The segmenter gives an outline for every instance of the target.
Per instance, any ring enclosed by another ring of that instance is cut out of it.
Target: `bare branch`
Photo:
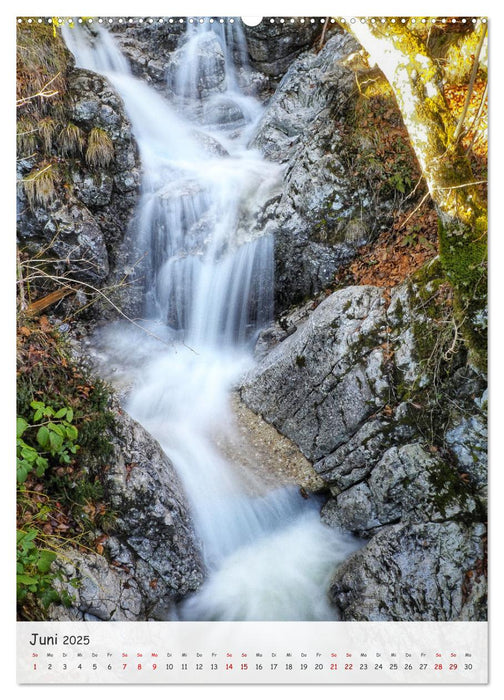
[[[49,98],[55,96],[60,92],[57,90],[47,90],[48,87],[60,76],[60,71],[44,85],[36,94],[27,97],[16,99],[16,106],[19,107],[39,97],[43,99]]]
[[[24,263],[25,267],[33,271],[30,277],[32,280],[39,279],[49,279],[55,282],[58,282],[72,291],[75,291],[71,284],[79,285],[90,290],[102,298],[119,314],[127,321],[146,334],[154,338],[169,347],[173,347],[173,343],[169,343],[158,335],[148,330],[124,313],[121,308],[116,305],[102,290],[88,283],[79,280],[64,276],[56,275],[52,275],[43,271],[36,266]],[[199,354],[193,348],[182,341],[182,345],[191,351],[195,354]]]
[[[479,59],[484,40],[486,36],[487,25],[483,24],[483,30],[477,47],[472,69],[464,106],[454,134],[454,147],[456,146],[462,134],[463,125],[466,118],[470,102],[479,65]]]

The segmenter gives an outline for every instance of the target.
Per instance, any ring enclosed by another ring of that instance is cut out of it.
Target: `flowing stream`
[[[223,454],[216,436],[232,435],[234,423],[228,392],[253,363],[252,350],[258,331],[273,318],[273,243],[270,237],[254,234],[254,215],[261,203],[273,195],[281,180],[280,168],[245,146],[263,110],[258,100],[241,92],[240,79],[247,71],[245,40],[238,23],[189,25],[174,54],[166,80],[174,98],[169,101],[151,87],[134,77],[113,36],[98,26],[92,34],[78,26],[64,29],[64,37],[79,66],[105,75],[121,96],[139,146],[142,165],[142,190],[134,224],[140,249],[145,251],[148,280],[145,289],[145,333],[128,323],[114,323],[103,330],[98,342],[116,382],[131,386],[125,409],[158,440],[181,477],[209,575],[201,589],[178,607],[179,620],[329,620],[337,616],[327,600],[326,591],[333,569],[361,543],[324,526],[319,519],[320,504],[314,496],[304,500],[295,486],[266,487]]]

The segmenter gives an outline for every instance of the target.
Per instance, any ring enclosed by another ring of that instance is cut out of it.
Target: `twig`
[[[417,211],[421,208],[424,203],[431,195],[429,191],[428,191],[417,206],[408,216],[404,222],[402,222],[401,227],[405,226],[406,224]]]
[[[24,98],[20,98],[16,100],[16,106],[19,107],[34,99],[38,97],[45,98],[49,98],[54,96],[60,92],[58,90],[46,91],[50,84],[56,80],[60,76],[60,72],[59,72],[50,80],[35,94]]]
[[[48,170],[52,168],[52,163],[49,163],[46,167],[41,170],[36,172],[35,175],[20,179],[18,182],[32,182],[36,180],[44,173]]]
[[[458,340],[459,331],[458,330],[458,326],[454,319],[453,324],[455,332],[451,346],[443,353],[443,358],[444,360],[448,360],[449,356],[455,351]]]
[[[469,145],[466,151],[466,156],[474,146],[478,133],[478,128],[481,118],[484,106],[488,92],[488,81],[487,81],[479,107],[477,114],[470,127],[469,132],[473,129],[473,136]]]
[[[329,23],[330,18],[326,16],[318,47],[318,53],[323,47],[324,43]]]
[[[461,136],[463,124],[465,120],[469,106],[479,65],[479,59],[484,40],[485,39],[487,26],[484,23],[482,34],[478,43],[475,55],[468,87],[466,98],[462,112],[454,134],[454,146],[456,146]]]
[[[475,181],[455,186],[448,186],[444,187],[438,186],[433,189],[437,190],[447,190],[458,189],[472,186],[482,184],[487,184],[488,180],[483,180],[479,181]]]
[[[88,288],[101,297],[117,311],[123,318],[143,332],[159,341],[168,347],[172,347],[175,343],[169,343],[159,336],[152,332],[146,329],[141,325],[133,320],[126,314],[101,290],[88,283],[75,279],[63,276],[51,275],[42,271],[38,268],[25,263],[25,266],[29,269],[34,270],[36,274],[29,276],[33,279],[50,279],[59,282],[67,287],[69,282]],[[197,355],[199,354],[195,349],[188,345],[182,340],[182,345]]]
[[[17,266],[17,272],[19,280],[20,298],[20,305],[22,310],[26,309],[27,304],[26,301],[24,283],[21,260],[20,259],[20,253],[18,249],[17,254],[17,258],[16,262]]]

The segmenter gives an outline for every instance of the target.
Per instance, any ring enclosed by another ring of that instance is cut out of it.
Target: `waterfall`
[[[247,70],[245,42],[238,20],[232,25],[189,24],[170,60],[166,83],[173,97],[170,101],[134,76],[111,35],[99,26],[91,33],[78,27],[64,29],[64,38],[78,65],[104,74],[121,96],[139,146],[143,171],[142,190],[134,222],[139,248],[145,251],[148,272],[145,290],[145,326],[150,334],[124,323],[116,323],[103,330],[97,342],[108,360],[110,373],[132,385],[127,404],[128,412],[156,437],[181,477],[209,572],[206,584],[177,611],[181,619],[214,620],[285,620],[334,619],[335,611],[328,605],[325,593],[333,567],[358,546],[357,541],[327,528],[320,521],[317,499],[303,500],[295,487],[282,486],[268,490],[223,453],[218,438],[232,436],[234,424],[227,394],[253,362],[251,349],[258,332],[273,316],[273,241],[253,230],[254,212],[278,189],[282,170],[245,146],[262,109],[253,96],[242,94],[239,73]]]

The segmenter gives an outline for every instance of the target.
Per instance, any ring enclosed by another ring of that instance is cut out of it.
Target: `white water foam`
[[[218,30],[211,39],[224,57],[227,87],[222,97],[237,101],[246,122],[231,140],[226,127],[197,127],[210,139],[217,140],[226,156],[207,152],[194,135],[194,119],[187,116],[191,109],[204,120],[205,108],[213,97],[202,97],[196,88],[212,69],[212,59],[201,61],[201,41],[208,41],[211,31],[207,24],[192,28],[179,51],[182,62],[176,74],[176,93],[172,106],[152,88],[135,79],[110,35],[99,27],[92,36],[78,27],[64,29],[64,37],[78,64],[106,75],[121,95],[139,145],[143,171],[142,193],[134,223],[140,245],[147,252],[149,276],[146,293],[147,328],[166,343],[121,322],[104,329],[97,341],[107,359],[109,374],[132,386],[126,409],[158,440],[181,477],[209,573],[207,581],[198,592],[179,607],[180,619],[259,620],[332,620],[337,614],[328,604],[326,592],[332,570],[360,544],[356,539],[330,529],[321,524],[317,499],[304,500],[295,488],[287,487],[251,494],[240,474],[240,466],[229,463],[216,444],[215,435],[234,429],[227,394],[252,363],[251,348],[256,334],[273,316],[273,243],[270,237],[260,237],[242,222],[250,221],[259,201],[265,201],[278,186],[280,169],[245,148],[247,130],[260,117],[260,107],[253,97],[241,94],[234,58],[244,56],[244,38],[237,26],[232,37]]]

